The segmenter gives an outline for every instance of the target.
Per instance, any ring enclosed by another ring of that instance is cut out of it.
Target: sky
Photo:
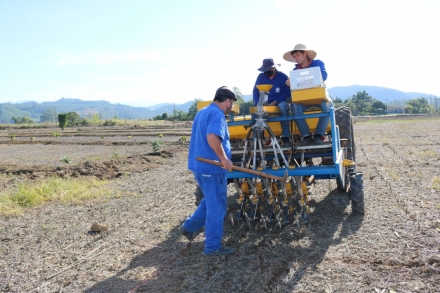
[[[165,103],[181,104],[195,99],[212,100],[216,89],[224,85],[239,88],[244,95],[251,94],[263,58],[272,58],[282,66],[278,69],[289,75],[295,64],[282,59],[283,54],[300,42],[318,53],[316,58],[324,62],[328,73],[327,88],[354,85],[380,86],[407,92],[417,92],[440,96],[439,70],[440,66],[440,0],[229,0],[216,1],[206,0],[130,0],[124,1],[102,0],[77,0],[73,1],[45,0],[0,0],[0,102],[55,101],[63,97],[92,101],[100,100],[136,106],[149,106]]]

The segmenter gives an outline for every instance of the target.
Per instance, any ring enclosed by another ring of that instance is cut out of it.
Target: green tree
[[[188,120],[193,120],[197,112],[197,103],[203,101],[200,99],[194,99],[193,103],[192,104],[189,109],[187,116]]]
[[[11,120],[14,121],[15,124],[33,124],[34,122],[33,120],[28,117],[17,117],[19,118],[12,117]]]
[[[357,92],[355,96],[354,94],[351,99],[355,105],[357,114],[355,115],[365,115],[370,113],[371,109],[371,105],[373,98],[365,91],[361,91],[363,92]]]
[[[67,115],[68,126],[71,126],[69,127],[80,125],[81,121],[81,118],[79,114],[75,112],[68,112]]]
[[[236,96],[237,100],[236,104],[241,105],[246,102],[244,101],[242,93],[240,89],[236,87],[233,87],[232,89],[234,92]]]
[[[172,117],[176,120],[182,121],[187,120],[187,115],[184,111],[180,110],[175,110],[174,113],[174,117]]]
[[[56,111],[54,109],[48,108],[50,109],[46,109],[40,116],[40,122],[46,122],[46,121],[50,122],[54,122],[57,120]]]
[[[420,98],[413,99],[408,101],[407,104],[409,112],[413,114],[419,114],[424,113],[422,114],[434,113],[435,111],[433,106],[429,104],[429,103],[427,99],[423,97],[418,97]]]
[[[245,115],[249,114],[249,108],[254,106],[254,104],[253,100],[251,100],[247,102],[244,100],[243,95],[240,89],[236,87],[231,88],[234,92],[236,96],[237,100],[236,104],[238,104],[240,108],[240,114]]]
[[[90,119],[89,122],[91,125],[95,126],[95,127],[99,125],[101,121],[100,115],[98,114],[93,114]]]
[[[335,97],[337,98],[332,99],[333,104],[335,108],[338,108],[342,106],[343,104],[343,102],[341,98]]]
[[[240,114],[244,115],[248,115],[250,111],[249,112],[250,107],[253,107],[254,106],[254,102],[255,101],[251,100],[247,102],[244,102],[244,103],[240,105]]]
[[[154,116],[152,119],[155,120],[168,120],[169,117],[167,113],[162,113],[164,114]]]
[[[68,121],[68,117],[67,113],[62,113],[64,114],[59,114],[58,117],[59,127],[63,130],[64,130],[66,126],[67,128]]]
[[[381,114],[385,113],[386,109],[386,104],[378,100],[373,100],[372,105],[371,103],[371,108],[374,114]]]

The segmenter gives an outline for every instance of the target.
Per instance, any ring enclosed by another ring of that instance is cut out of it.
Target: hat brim
[[[269,71],[271,68],[278,67],[282,64],[275,64],[271,66],[265,66],[267,67],[261,66],[263,67],[258,68],[258,71],[264,72]]]
[[[290,53],[295,50],[290,50],[283,55],[283,59],[290,62],[296,63],[295,59],[294,59],[292,54]],[[301,50],[307,52],[309,58],[313,60],[314,59],[316,58],[317,54],[314,50]]]

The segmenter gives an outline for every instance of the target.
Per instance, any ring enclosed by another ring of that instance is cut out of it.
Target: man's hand
[[[208,143],[213,150],[219,158],[222,164],[222,168],[231,171],[233,166],[232,161],[228,159],[225,153],[221,143],[220,139],[217,135],[213,134],[207,134],[207,139]]]
[[[289,88],[290,86],[290,79],[289,77],[286,81],[286,84]]]
[[[227,159],[221,161],[222,165],[222,168],[229,171],[232,171],[233,164],[231,160]]]

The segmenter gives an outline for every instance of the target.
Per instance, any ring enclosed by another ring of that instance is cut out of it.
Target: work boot
[[[232,254],[234,252],[234,248],[232,247],[223,246],[218,250],[208,253],[204,253],[208,256],[222,256]]]
[[[322,139],[323,137],[321,135],[317,134],[315,134],[314,140],[314,144],[317,145],[322,145],[323,143],[323,139]]]
[[[302,145],[300,146],[307,146],[311,144],[312,140],[311,136],[305,136],[300,144]]]
[[[186,237],[189,241],[192,241],[196,235],[196,233],[192,234],[187,231],[184,227],[183,224],[181,227],[180,225],[179,231],[182,235]]]

